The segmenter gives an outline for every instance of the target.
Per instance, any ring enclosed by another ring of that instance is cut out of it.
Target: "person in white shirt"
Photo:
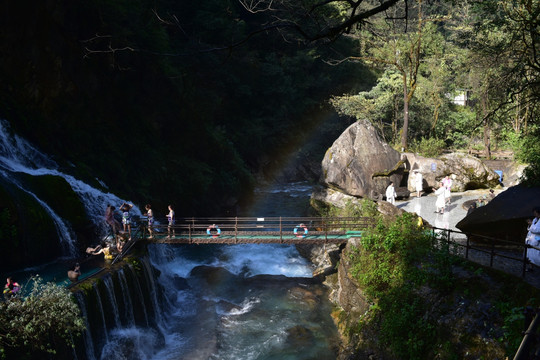
[[[421,193],[423,190],[423,177],[421,173],[417,170],[414,171],[415,175],[415,189],[417,193],[417,198],[421,197]]]
[[[391,181],[386,190],[386,200],[392,204],[395,205],[396,192],[392,181]]]

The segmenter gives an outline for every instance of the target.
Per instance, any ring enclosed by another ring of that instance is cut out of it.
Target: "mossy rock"
[[[84,249],[95,240],[96,231],[94,225],[89,219],[81,199],[68,182],[61,176],[48,175],[38,176],[22,175],[22,181],[26,188],[30,189],[34,193],[52,209],[56,214],[69,223],[71,229],[75,234],[77,238],[77,245],[80,251]]]
[[[49,261],[61,255],[61,251],[56,228],[53,221],[49,215],[32,195],[20,189],[16,186],[0,180],[0,211],[4,216],[2,224],[2,234],[0,240],[0,251],[6,255],[0,265],[0,270],[15,269]]]
[[[57,213],[62,218],[69,222],[75,232],[79,231],[88,227],[90,223],[87,217],[84,206],[79,197],[68,183],[63,177],[50,175],[36,176],[27,175],[23,177],[23,181],[27,186],[34,193]]]

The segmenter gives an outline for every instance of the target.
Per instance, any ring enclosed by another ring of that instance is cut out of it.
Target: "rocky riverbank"
[[[475,359],[480,358],[501,359],[510,356],[521,339],[519,334],[523,325],[522,311],[526,305],[532,305],[533,298],[539,298],[539,290],[511,275],[470,262],[456,261],[452,268],[452,287],[445,291],[424,287],[416,295],[429,305],[422,318],[437,326],[433,330],[441,342],[437,344],[441,354],[446,353],[445,347],[450,347],[452,353],[457,354],[464,359]],[[398,359],[396,356],[380,345],[378,322],[369,322],[365,320],[373,316],[385,316],[372,311],[377,302],[369,299],[351,273],[351,254],[359,244],[354,239],[345,246],[339,247],[335,245],[307,246],[298,246],[298,251],[317,267],[313,274],[324,279],[324,284],[330,288],[330,299],[336,306],[333,317],[340,331],[342,342],[338,359],[364,358],[375,359]],[[518,326],[517,335],[509,339],[508,328]],[[509,312],[514,314],[514,318],[509,317]]]

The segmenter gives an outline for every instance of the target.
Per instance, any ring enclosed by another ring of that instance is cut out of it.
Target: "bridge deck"
[[[255,243],[259,244],[266,243],[305,244],[342,243],[346,243],[349,239],[361,237],[361,232],[351,232],[339,234],[334,234],[314,233],[300,236],[292,234],[267,233],[256,233],[220,234],[219,236],[203,234],[194,235],[184,234],[179,234],[172,238],[167,238],[167,236],[159,236],[146,240],[151,243],[186,244],[230,244]]]
[[[362,231],[373,225],[373,219],[362,217],[316,217],[304,218],[300,217],[290,218],[281,217],[259,218],[245,218],[235,217],[233,218],[183,218],[177,219],[174,225],[170,226],[163,224],[154,224],[152,228],[155,238],[149,238],[149,231],[142,221],[141,226],[142,239],[152,243],[201,244],[207,244],[274,243],[303,244],[344,243],[352,238],[361,236]],[[176,235],[172,238],[167,238],[168,233]]]

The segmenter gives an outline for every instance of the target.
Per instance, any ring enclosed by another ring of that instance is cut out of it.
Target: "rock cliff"
[[[376,198],[383,193],[391,180],[397,187],[400,183],[403,175],[398,164],[400,160],[400,153],[381,140],[374,128],[367,122],[358,121],[347,128],[326,153],[322,162],[322,177],[321,182],[327,187],[352,196]]]

